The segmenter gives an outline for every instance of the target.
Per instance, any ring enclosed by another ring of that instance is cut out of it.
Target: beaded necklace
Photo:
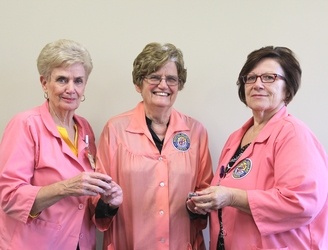
[[[224,174],[228,173],[234,164],[239,158],[251,143],[249,143],[245,145],[242,148],[240,145],[231,159],[226,167],[224,172],[226,173]]]
[[[220,173],[220,178],[224,178],[225,176],[231,169],[234,164],[251,143],[249,143],[241,147],[241,145],[240,145],[231,159],[222,173]],[[220,228],[218,237],[217,246],[216,250],[225,250],[224,238],[224,234],[222,218],[222,209],[219,209],[218,212],[218,216]]]

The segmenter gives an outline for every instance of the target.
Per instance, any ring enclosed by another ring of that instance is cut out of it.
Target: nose
[[[260,83],[262,83],[261,75],[257,75],[259,76],[256,76],[256,80],[255,82],[256,84],[259,80]]]
[[[70,80],[66,86],[66,91],[70,93],[75,92],[75,85],[73,80]]]
[[[256,88],[262,88],[263,86],[263,82],[261,78],[261,76],[256,76],[256,80],[253,84],[253,87]]]
[[[161,79],[159,83],[159,86],[163,86],[164,85],[165,87],[167,85],[167,81],[166,77],[161,77]],[[162,84],[163,84],[163,85],[162,85]]]

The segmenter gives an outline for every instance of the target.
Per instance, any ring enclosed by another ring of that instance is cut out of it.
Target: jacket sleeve
[[[16,117],[10,121],[4,132],[0,147],[0,191],[1,189],[0,196],[1,207],[4,212],[18,220],[24,223],[28,222],[29,213],[33,204],[40,187],[31,185],[34,172],[34,167],[38,158],[39,151],[38,146],[37,132],[35,127],[26,120],[22,120],[20,117]]]
[[[294,124],[286,124],[281,130],[273,143],[272,151],[267,158],[272,157],[274,178],[274,187],[268,190],[251,190],[247,192],[249,203],[254,220],[261,234],[265,235],[287,231],[311,223],[321,210],[326,202],[328,191],[327,181],[328,177],[327,168],[327,156],[322,147],[312,133],[306,127],[298,126],[294,126]],[[260,167],[270,167],[264,165]]]

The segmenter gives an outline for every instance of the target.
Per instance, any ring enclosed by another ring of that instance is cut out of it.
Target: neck
[[[152,130],[154,131],[160,140],[163,140],[165,136],[167,129],[167,125],[165,124],[160,124],[152,122],[151,125]]]
[[[255,120],[254,119],[254,124],[250,127],[248,129],[244,135],[242,139],[241,144],[242,147],[252,142],[258,135],[264,126],[266,125],[267,121],[262,121],[259,123]]]
[[[68,115],[64,116],[64,118],[61,118],[57,113],[51,106],[52,105],[49,105],[50,111],[50,113],[54,119],[55,123],[56,123],[63,127],[72,127],[70,126],[74,125],[73,119],[67,119]]]
[[[280,103],[282,104],[278,106],[274,109],[270,111],[260,110],[252,110],[254,123],[254,127],[258,127],[259,126],[264,125],[280,110],[284,107],[284,103]]]
[[[147,116],[147,120],[148,118],[151,122],[150,126],[152,130],[157,136],[160,140],[163,140],[165,136],[167,129],[168,122],[169,121],[165,122],[162,120],[157,119],[153,119],[152,117]]]
[[[170,110],[167,112],[163,112],[163,110],[156,110],[158,111],[150,110],[152,111],[145,109],[145,113],[148,118],[154,123],[158,125],[163,125],[167,126],[168,123],[170,118],[170,114],[171,114]]]

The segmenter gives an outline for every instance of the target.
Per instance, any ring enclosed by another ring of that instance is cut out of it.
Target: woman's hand
[[[70,196],[95,196],[99,194],[103,195],[107,193],[112,194],[110,193],[114,191],[108,191],[112,188],[111,184],[112,180],[110,176],[101,173],[95,172],[82,172],[76,176],[66,180],[54,183],[50,185],[46,186],[40,188],[30,212],[31,215],[35,215],[39,213],[46,208],[47,208],[64,198]],[[117,190],[115,187],[113,190]],[[118,201],[115,202],[118,203]]]
[[[227,191],[224,187],[220,186],[211,186],[201,191],[197,191],[197,196],[195,196],[191,198],[187,201],[187,206],[190,211],[194,213],[205,214],[212,211],[213,210],[218,210],[218,209],[223,207],[229,205],[230,201],[230,199],[229,195]]]
[[[187,200],[186,203],[188,210],[195,214],[203,214],[203,215],[207,213],[207,210],[202,209],[196,206],[196,205],[192,200],[191,198]]]
[[[112,180],[110,176],[101,173],[95,172],[83,172],[78,175],[72,178],[66,180],[58,183],[62,185],[62,191],[64,196],[85,196],[83,195],[95,196],[99,194],[103,194],[107,192],[111,188],[111,184],[110,184]]]
[[[195,204],[194,210],[202,212],[204,211],[209,212],[220,209],[227,206],[231,206],[239,209],[245,212],[250,213],[250,211],[246,191],[239,189],[230,188],[222,186],[211,186],[203,190],[197,192],[198,195],[193,197],[190,200]]]
[[[112,181],[111,180],[110,186],[112,186],[108,189],[107,189],[105,193],[101,194],[101,199],[106,203],[112,208],[116,208],[120,206],[123,201],[123,193],[121,188],[116,182]]]

